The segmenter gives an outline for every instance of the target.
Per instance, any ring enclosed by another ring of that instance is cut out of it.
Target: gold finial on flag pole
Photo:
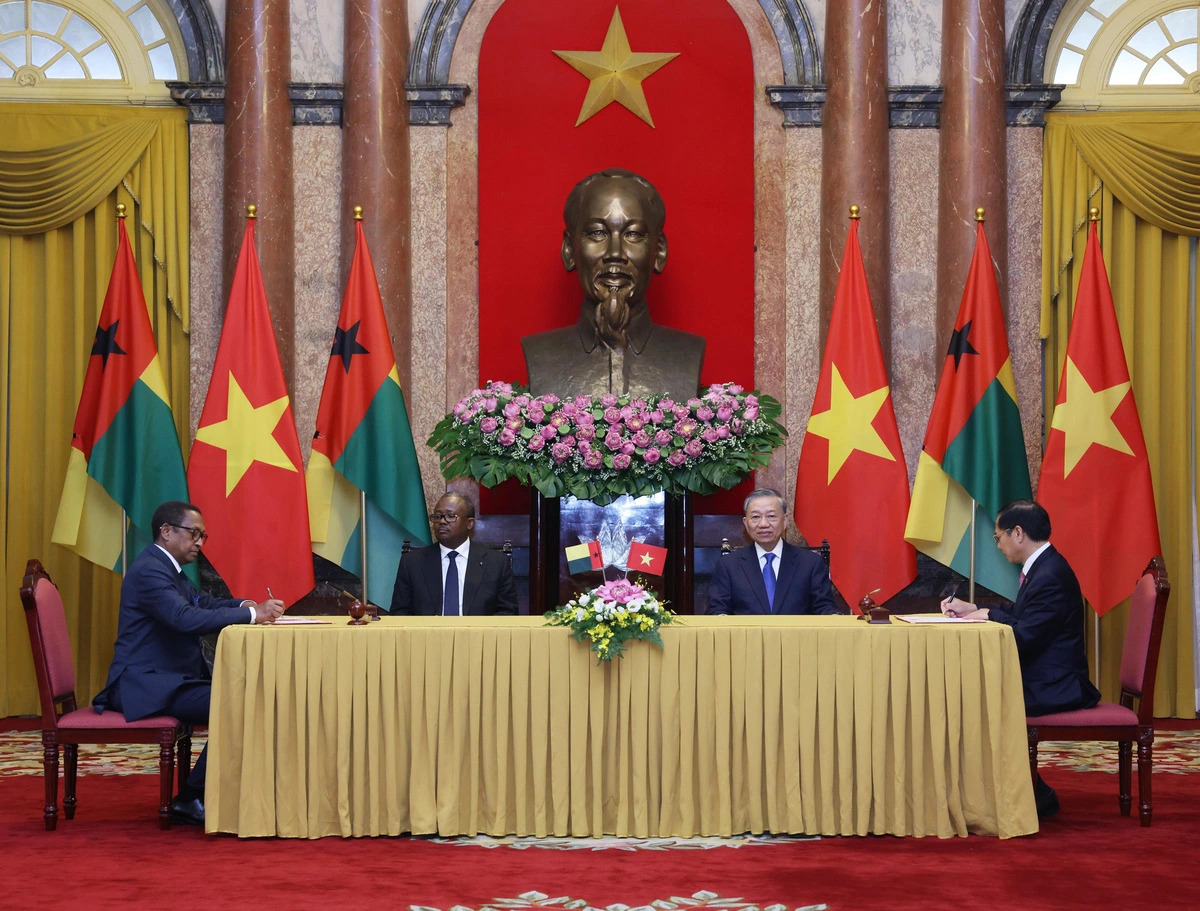
[[[118,203],[116,207],[116,217],[121,220],[123,220],[127,217],[126,214],[126,205],[123,203]]]
[[[257,218],[257,206],[254,204],[248,204],[246,210],[247,218],[252,220]]]
[[[985,209],[982,207],[977,207],[975,210],[975,220],[980,223],[985,222]]]
[[[849,216],[851,220],[860,220],[860,207],[856,204],[852,204],[849,208]]]
[[[1098,222],[1100,219],[1100,209],[1094,206],[1089,208],[1089,221],[1093,222]]]
[[[353,216],[355,221],[363,221],[363,206],[353,206]]]

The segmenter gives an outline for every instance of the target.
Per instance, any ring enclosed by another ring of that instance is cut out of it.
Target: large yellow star
[[[858,450],[891,461],[896,459],[873,426],[873,421],[889,395],[889,387],[885,385],[860,397],[854,397],[843,380],[836,364],[832,366],[832,385],[830,407],[827,411],[811,416],[807,430],[829,441],[827,484],[832,482],[853,451]]]
[[[1092,444],[1097,444],[1131,456],[1133,452],[1111,416],[1123,401],[1131,386],[1129,381],[1094,391],[1069,356],[1066,363],[1066,399],[1054,409],[1051,427],[1064,432],[1064,478],[1070,474]]]
[[[288,396],[284,396],[257,408],[252,406],[231,372],[229,376],[226,420],[198,428],[196,439],[222,449],[226,450],[226,496],[229,496],[254,462],[261,462],[291,471],[299,470],[272,435],[288,405]]]
[[[642,81],[678,55],[678,53],[633,53],[631,49],[617,6],[614,11],[602,48],[599,52],[579,51],[553,51],[556,55],[591,80],[576,125],[578,126],[613,102],[621,104],[652,127],[654,126],[642,87]]]

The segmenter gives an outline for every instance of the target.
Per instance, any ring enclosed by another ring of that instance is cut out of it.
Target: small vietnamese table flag
[[[595,570],[602,570],[604,566],[602,556],[601,547],[598,541],[592,541],[566,547],[564,552],[568,562],[568,572],[573,574]]]
[[[1097,231],[1098,210],[1094,208],[1069,333],[1065,360],[1042,465],[1037,498],[1051,516],[1053,544],[1072,565],[1083,593],[1098,614],[1104,614],[1130,595],[1141,572],[1161,548],[1150,466]]]
[[[1006,561],[992,539],[996,515],[1010,501],[1030,497],[1031,490],[1014,378],[994,267],[983,226],[984,210],[977,209],[976,245],[955,324],[942,369],[915,478],[905,537],[921,552],[967,576],[970,571],[970,525],[973,499],[978,505],[975,533],[975,580],[998,594],[1015,600],[1020,568]]]
[[[73,429],[70,460],[51,540],[70,548],[88,560],[114,570],[121,570],[124,509],[131,527],[126,549],[130,559],[155,536],[150,522],[156,506],[167,500],[188,500],[181,448],[142,288],[125,226],[125,205],[118,205],[118,250],[92,346]]]
[[[313,551],[362,577],[363,525],[360,500],[365,498],[367,562],[364,597],[386,605],[390,600],[405,539],[430,544],[424,492],[411,429],[375,272],[363,228],[361,207],[355,207],[355,251],[329,357],[306,479]]]
[[[255,207],[251,206],[207,395],[188,466],[188,479],[193,501],[203,512],[209,538],[203,552],[236,597],[267,598],[269,589],[289,606],[312,590],[314,581],[304,478],[297,432],[279,357],[254,241]]]
[[[858,206],[853,207],[822,365],[798,468],[795,515],[798,526],[808,541],[829,540],[833,554],[832,582],[852,605],[871,589],[880,592],[879,602],[888,600],[916,577],[915,550],[904,539],[904,525],[909,506],[908,477],[858,239]]]
[[[627,565],[628,571],[635,571],[662,576],[664,571],[667,554],[666,548],[634,541],[631,545]]]

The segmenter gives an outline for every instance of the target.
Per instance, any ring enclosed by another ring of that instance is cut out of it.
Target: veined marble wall
[[[475,95],[468,95],[466,107],[454,110],[451,127],[418,127],[410,130],[413,288],[412,382],[405,391],[427,492],[432,500],[444,486],[433,454],[420,445],[446,410],[474,383],[478,343],[474,307],[476,296]],[[756,367],[765,390],[782,398],[791,436],[766,477],[791,493],[822,354],[818,300],[822,131],[810,128],[782,129],[782,114],[764,104],[758,113],[756,230],[765,252],[756,259],[756,311],[761,324],[785,326],[782,343],[762,346]],[[947,340],[937,338],[935,305],[937,213],[937,129],[891,130],[890,232],[892,276],[892,392],[910,477],[915,470]],[[296,126],[294,139],[297,385],[292,398],[302,447],[307,458],[328,356],[329,337],[341,303],[339,221],[351,201],[341,199],[341,130],[331,126]],[[1042,370],[1039,319],[1042,130],[1017,126],[1008,130],[1009,260],[1009,332],[1027,452],[1036,485],[1042,438]],[[222,126],[191,126],[192,256],[192,433],[205,398],[225,305],[221,287]],[[941,4],[932,0],[889,0],[889,80],[894,86],[939,84]],[[339,82],[342,77],[342,3],[325,0],[291,0],[292,82]],[[777,78],[778,52],[757,0],[732,0],[750,33],[759,88]],[[477,0],[462,27],[451,80],[475,83],[478,46],[484,27],[502,0]],[[824,27],[825,0],[806,4],[819,39]],[[1006,17],[1010,31],[1023,2],[1007,0]],[[415,2],[408,11],[414,32],[425,9]],[[226,0],[212,0],[218,21],[223,23]],[[989,236],[993,247],[1006,240]]]

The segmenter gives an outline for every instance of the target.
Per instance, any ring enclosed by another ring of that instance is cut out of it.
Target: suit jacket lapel
[[[785,592],[789,590],[799,562],[797,552],[785,542],[781,553],[779,570],[777,579],[775,605],[773,609],[773,613],[779,613],[785,598]]]
[[[758,559],[757,550],[753,543],[736,552],[742,561],[742,568],[748,578],[750,588],[754,593],[759,606],[763,613],[772,613],[770,604],[768,603],[766,589]],[[780,593],[777,585],[777,599]]]
[[[470,613],[481,582],[482,568],[485,554],[482,549],[473,544],[468,557],[464,582],[462,612],[464,616]]]
[[[425,571],[420,574],[423,578],[427,591],[427,596],[434,609],[433,614],[441,614],[443,607],[442,576],[440,545],[436,543],[425,549],[424,556],[426,563]]]

